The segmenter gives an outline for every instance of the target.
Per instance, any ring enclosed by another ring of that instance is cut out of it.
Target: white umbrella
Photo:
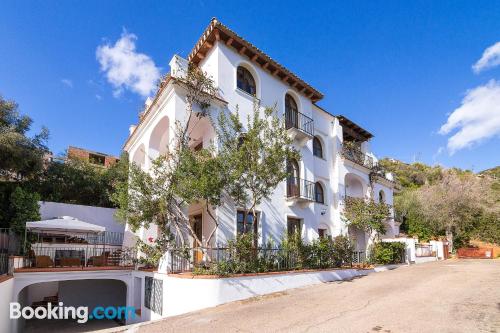
[[[105,231],[105,227],[93,224],[87,222],[81,221],[76,218],[68,216],[63,216],[41,221],[26,222],[26,229],[29,230],[42,232],[46,231],[59,232],[88,233],[99,233]]]

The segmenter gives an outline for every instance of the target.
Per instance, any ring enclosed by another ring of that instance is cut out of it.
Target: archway
[[[168,117],[163,117],[156,125],[153,130],[150,137],[148,150],[148,154],[151,159],[155,159],[162,154],[166,152],[168,148],[169,138],[169,121]]]
[[[17,332],[66,331],[82,332],[115,327],[125,324],[126,318],[125,313],[121,314],[116,313],[114,319],[89,320],[85,323],[80,322],[86,315],[85,309],[75,310],[82,306],[88,309],[87,318],[91,318],[92,311],[98,307],[103,307],[103,311],[107,307],[121,308],[124,312],[127,305],[127,297],[128,283],[120,279],[70,279],[63,280],[55,279],[54,280],[46,279],[42,282],[31,283],[27,281],[22,285],[18,285],[15,301],[20,302],[21,308],[28,306],[34,308],[43,307],[47,308],[50,303],[52,308],[63,305],[65,307],[74,307],[75,311],[70,313],[69,319],[35,319],[17,319],[15,324]],[[132,318],[132,313],[127,313],[128,318]],[[98,313],[104,315],[102,311]]]
[[[345,177],[345,195],[349,197],[362,198],[366,197],[365,196],[365,186],[363,186],[363,182],[360,178],[360,177],[351,173],[347,173]]]
[[[136,164],[138,167],[143,168],[144,168],[145,164],[145,149],[144,144],[141,144],[137,149],[133,155],[132,162]]]

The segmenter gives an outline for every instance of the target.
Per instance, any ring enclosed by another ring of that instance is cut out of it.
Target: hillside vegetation
[[[471,239],[475,239],[500,244],[500,166],[477,173],[471,171],[454,168],[447,169],[440,166],[430,166],[423,163],[413,163],[409,164],[392,159],[381,159],[380,164],[386,171],[392,172],[401,186],[401,191],[395,195],[394,202],[396,217],[402,223],[401,231],[410,235],[425,240],[451,233],[457,246],[466,245]]]

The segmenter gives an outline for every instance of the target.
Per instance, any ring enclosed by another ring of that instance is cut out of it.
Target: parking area
[[[220,306],[140,326],[132,331],[152,333],[159,332],[360,332],[500,332],[500,260],[449,260],[403,267],[391,271],[383,272],[348,281],[336,282],[298,289]]]

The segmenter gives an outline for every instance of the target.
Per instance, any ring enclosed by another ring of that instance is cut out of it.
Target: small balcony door
[[[287,172],[289,176],[288,175],[287,182],[287,197],[296,197],[300,196],[300,180],[299,176],[300,176],[299,168],[298,164],[296,160],[290,160],[287,164]]]
[[[203,236],[202,229],[203,220],[201,214],[192,217],[192,224],[193,230],[197,238],[201,241],[202,241],[202,234]],[[195,249],[193,255],[194,263],[196,264],[202,261],[203,257],[203,253],[201,249],[199,249],[199,244],[195,241],[197,240],[193,238],[193,248]]]

